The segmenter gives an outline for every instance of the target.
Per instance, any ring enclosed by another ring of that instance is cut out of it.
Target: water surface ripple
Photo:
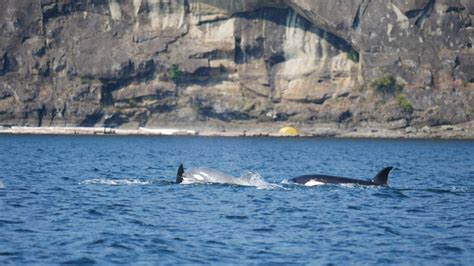
[[[460,141],[308,139],[161,137],[110,137],[0,136],[1,153],[0,192],[0,264],[108,264],[112,263],[139,264],[205,263],[218,264],[292,263],[301,264],[405,264],[472,265],[474,261],[474,163],[474,141]],[[247,170],[259,173],[265,180],[283,186],[272,189],[260,189],[231,185],[175,185],[173,181],[180,161],[187,167],[210,167],[238,177]],[[395,167],[389,179],[390,187],[373,187],[328,185],[310,188],[281,182],[299,174],[320,173],[365,178],[370,178],[388,164]]]

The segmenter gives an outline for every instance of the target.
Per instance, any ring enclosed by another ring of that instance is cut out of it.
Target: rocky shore
[[[285,124],[271,124],[267,123],[259,125],[253,125],[233,123],[234,124],[216,124],[211,126],[207,126],[200,124],[189,126],[176,124],[172,127],[146,128],[145,127],[133,128],[83,127],[0,127],[0,134],[10,135],[86,135],[131,136],[135,135],[146,136],[192,136],[215,137],[291,137],[280,133],[279,130]],[[323,137],[346,138],[378,138],[401,139],[457,139],[474,140],[474,122],[451,126],[447,125],[434,127],[425,126],[421,128],[411,127],[400,129],[389,129],[385,128],[381,125],[373,125],[369,127],[339,127],[333,124],[323,124],[315,126],[301,125],[298,127],[299,133],[296,137]]]
[[[474,2],[470,0],[403,0],[381,1],[358,0],[344,1],[310,0],[236,0],[228,1],[206,0],[139,0],[129,1],[107,0],[18,0],[6,2],[0,12],[0,126],[54,127],[75,126],[79,127],[150,128],[172,128],[176,125],[198,125],[195,130],[202,134],[216,121],[219,134],[260,132],[271,135],[278,131],[279,123],[297,126],[304,135],[383,136],[387,135],[424,137],[461,136],[471,134],[463,125],[474,120]]]

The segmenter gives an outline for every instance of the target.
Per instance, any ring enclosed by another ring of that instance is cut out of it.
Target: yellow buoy
[[[284,127],[279,130],[279,134],[283,136],[298,136],[299,134],[298,130],[296,128],[292,127]]]

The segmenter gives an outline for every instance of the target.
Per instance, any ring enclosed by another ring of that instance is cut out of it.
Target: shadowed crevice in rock
[[[352,25],[352,29],[354,30],[358,28],[359,28],[360,23],[361,11],[361,7],[359,6],[357,10],[356,16],[354,17]]]
[[[13,56],[14,55],[10,55],[7,53],[5,53],[3,57],[3,65],[1,69],[0,70],[0,74],[3,75],[4,75],[10,72],[16,72],[18,71],[18,67],[17,62]]]
[[[97,123],[102,119],[104,115],[103,112],[99,111],[101,112],[96,112],[86,116],[86,118],[82,121],[79,124],[80,127],[92,127],[97,126]]]
[[[292,100],[290,100],[294,102],[305,103],[310,103],[320,105],[324,104],[324,103],[333,96],[326,94],[321,97],[317,99],[308,99]]]
[[[104,127],[113,128],[119,127],[119,126],[129,122],[129,121],[128,117],[123,115],[123,114],[116,113],[106,118],[104,122]],[[89,122],[93,122],[95,121],[91,121]],[[97,120],[96,123],[98,122]]]
[[[421,10],[420,11],[419,17],[416,19],[415,24],[418,28],[422,28],[423,26],[424,21],[429,17],[430,17],[433,11],[434,7],[436,3],[436,0],[430,0],[426,7]],[[412,15],[413,17],[413,14]]]
[[[338,120],[338,124],[345,123],[349,122],[351,120],[353,115],[351,111],[350,110],[346,110],[348,111],[345,111],[339,115]]]
[[[102,84],[101,96],[101,104],[105,106],[113,105],[114,101],[112,94],[113,92],[129,85],[133,83],[141,83],[149,81],[154,79],[155,70],[155,66],[153,60],[149,60],[140,64],[136,68],[134,62],[130,61],[128,65],[121,69],[117,77],[105,78],[101,78],[100,81],[103,85]]]
[[[211,87],[220,84],[229,79],[230,74],[225,68],[219,67],[221,68],[200,67],[194,72],[186,77],[185,80],[186,83],[191,84],[205,86],[209,86]]]
[[[297,13],[291,8],[261,8],[255,11],[238,13],[233,16],[237,19],[243,19],[253,21],[263,20],[284,27],[295,27],[302,31],[314,33],[320,38],[325,40],[331,44],[331,46],[343,52],[358,51],[358,49],[344,39],[334,34],[319,27]],[[252,46],[242,46],[242,35],[241,31],[246,29],[237,29],[235,36],[235,62],[239,64],[247,64],[251,59],[263,57],[265,46],[265,39],[256,39]],[[276,62],[284,62],[284,57],[280,54],[273,55],[273,60],[269,60],[269,62],[272,66],[276,64]],[[289,23],[288,18],[290,16],[296,16],[297,23]],[[290,36],[286,36],[286,38],[291,38]]]
[[[353,29],[351,30],[356,30],[360,28],[360,26],[361,18],[364,16],[367,9],[368,8],[371,1],[372,0],[363,0],[359,5],[357,9],[356,15],[354,17],[351,28]]]
[[[88,12],[94,14],[106,16],[110,16],[109,5],[109,1],[105,0],[82,0],[78,1],[44,1],[47,3],[42,3],[42,8],[43,20],[45,24],[50,20],[62,16],[67,16],[74,13],[81,12]]]
[[[8,60],[5,52],[5,55],[2,56],[0,60],[1,60],[0,63],[0,75],[4,75],[6,73],[5,70],[7,67],[7,60]]]
[[[212,118],[227,122],[241,120],[248,120],[252,118],[248,115],[248,114],[240,112],[235,111],[233,112],[227,112],[221,113],[217,112],[211,107],[202,107],[204,108],[200,108],[199,112],[201,116],[208,118]]]
[[[37,110],[38,121],[38,125],[36,126],[41,127],[43,124],[43,120],[44,118],[47,114],[47,109],[45,105],[43,104],[41,108]]]

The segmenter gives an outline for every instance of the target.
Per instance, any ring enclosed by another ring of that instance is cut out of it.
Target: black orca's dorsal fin
[[[180,164],[180,165],[177,172],[176,183],[179,184],[183,182],[183,178],[184,170],[183,164]]]
[[[377,185],[387,185],[389,172],[394,168],[392,167],[387,167],[382,170],[374,177],[372,181]]]

